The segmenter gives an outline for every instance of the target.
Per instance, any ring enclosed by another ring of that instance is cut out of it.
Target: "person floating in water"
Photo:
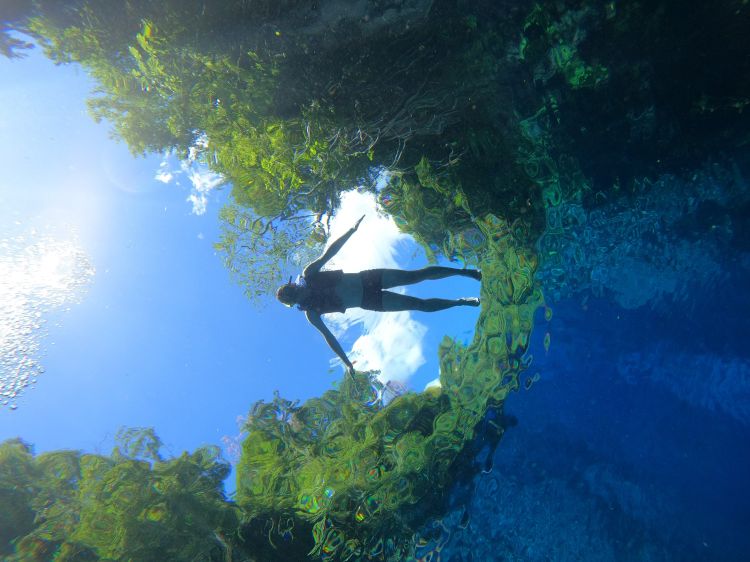
[[[463,298],[452,300],[436,298],[422,299],[385,290],[395,287],[417,283],[426,280],[439,279],[456,275],[481,280],[481,272],[477,270],[459,269],[437,266],[431,266],[418,270],[374,269],[353,273],[345,273],[341,270],[322,270],[323,265],[334,256],[357,230],[364,216],[348,231],[332,243],[322,256],[307,265],[296,282],[292,282],[291,277],[288,283],[278,288],[276,295],[278,300],[290,308],[295,305],[306,314],[307,319],[323,336],[330,347],[346,366],[349,374],[354,374],[354,367],[336,339],[321,319],[321,315],[334,312],[345,312],[347,308],[359,308],[376,311],[399,311],[410,310],[433,312],[457,306],[480,306],[479,298]]]

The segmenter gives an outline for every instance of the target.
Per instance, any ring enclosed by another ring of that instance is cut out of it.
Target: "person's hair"
[[[287,306],[291,307],[298,304],[296,298],[297,296],[296,285],[292,283],[288,283],[279,287],[276,292],[276,298],[281,302]]]

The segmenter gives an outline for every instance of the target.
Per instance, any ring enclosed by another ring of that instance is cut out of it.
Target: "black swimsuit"
[[[334,312],[345,312],[346,308],[336,292],[336,288],[343,276],[343,270],[325,270],[316,272],[304,277],[305,283],[309,291],[307,298],[299,304],[302,309],[316,312],[319,314],[324,314]]]
[[[305,283],[309,290],[308,297],[299,304],[302,309],[324,314],[334,312],[345,312],[346,308],[336,292],[336,288],[344,275],[342,270],[322,270],[304,277]],[[376,311],[383,311],[382,296],[382,269],[364,270],[359,273],[363,289],[361,308]]]
[[[372,269],[360,272],[360,277],[362,282],[363,294],[361,308],[376,311],[383,311],[382,294],[382,269]]]

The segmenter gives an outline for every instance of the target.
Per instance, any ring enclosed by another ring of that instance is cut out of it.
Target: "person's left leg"
[[[415,270],[382,269],[382,289],[388,289],[394,287],[412,284],[427,280],[433,280],[440,279],[452,276],[463,276],[481,280],[481,274],[478,270],[460,269],[438,266],[430,266],[426,268]]]
[[[388,291],[382,291],[382,311],[397,311],[412,310],[428,312],[434,312],[458,306],[480,306],[480,301],[476,298],[465,298],[453,300],[436,298],[422,299],[415,297],[396,293]]]

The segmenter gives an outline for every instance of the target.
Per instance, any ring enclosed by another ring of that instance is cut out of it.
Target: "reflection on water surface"
[[[37,377],[45,371],[41,360],[45,335],[45,325],[52,314],[79,302],[95,273],[94,268],[74,237],[66,240],[32,229],[25,233],[0,239],[0,404],[13,409],[17,408],[16,399],[23,390],[37,382]]]
[[[316,399],[259,401],[244,422],[235,501],[227,500],[222,483],[229,469],[212,447],[164,461],[153,429],[125,432],[111,456],[64,452],[37,456],[18,440],[0,444],[0,471],[16,466],[0,484],[0,500],[13,499],[0,555],[122,559],[401,560],[740,560],[749,549],[741,523],[750,519],[747,319],[750,314],[750,207],[748,139],[750,128],[750,5],[744,0],[711,3],[662,0],[655,2],[405,0],[401,2],[133,0],[120,4],[99,0],[8,2],[0,13],[0,53],[18,57],[35,41],[55,63],[77,63],[98,83],[89,110],[136,154],[168,154],[184,163],[180,171],[164,163],[156,178],[166,184],[189,178],[195,214],[207,212],[207,195],[222,182],[232,188],[214,248],[250,298],[261,300],[292,273],[294,257],[317,254],[348,191],[369,192],[399,228],[419,243],[428,257],[482,267],[482,309],[473,342],[465,346],[446,338],[439,349],[441,386],[420,393],[385,387],[361,371]],[[7,405],[36,378],[45,315],[76,300],[94,272],[76,245],[29,233],[4,240],[2,270],[2,401]],[[314,369],[303,361],[297,369],[314,378]],[[264,365],[263,377],[287,376]],[[295,354],[287,343],[269,354]]]

